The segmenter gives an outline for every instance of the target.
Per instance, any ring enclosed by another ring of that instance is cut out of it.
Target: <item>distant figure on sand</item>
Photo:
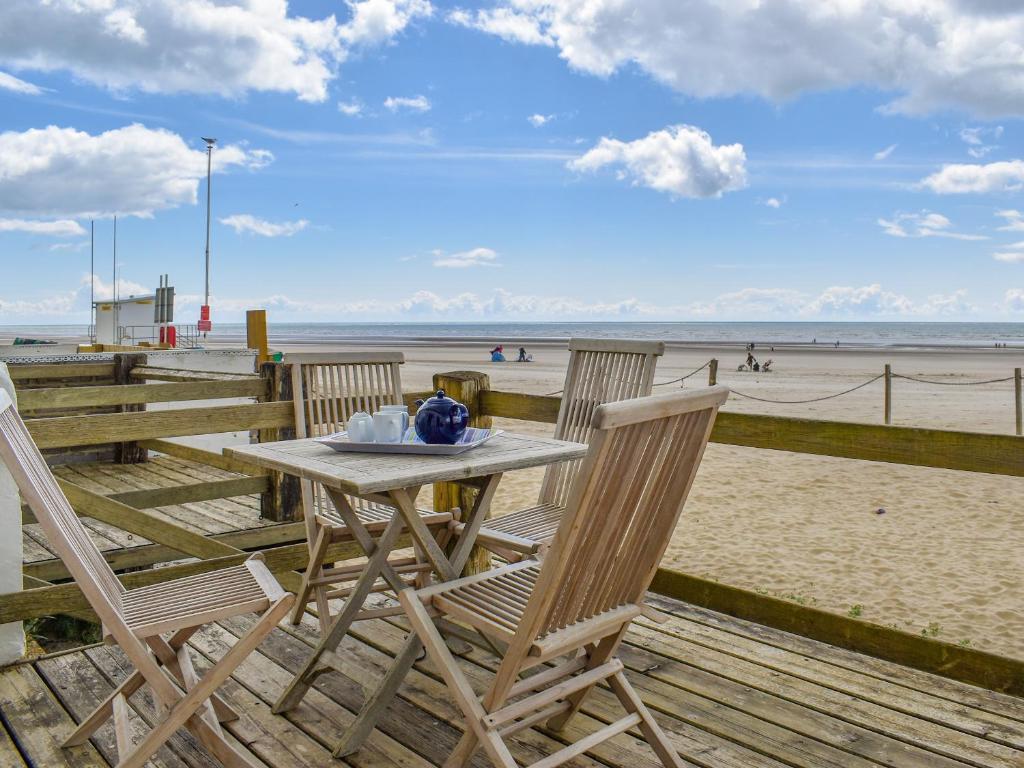
[[[746,360],[746,364],[752,371],[756,361],[756,360],[751,352],[748,351],[748,354]]]
[[[774,360],[770,359],[763,364],[761,368],[761,372],[771,372],[770,368]]]
[[[532,355],[528,355],[524,347],[520,347],[518,353],[518,358],[516,362],[532,362]]]
[[[490,351],[491,359],[492,362],[504,362],[507,360],[503,354],[503,345],[498,345]]]

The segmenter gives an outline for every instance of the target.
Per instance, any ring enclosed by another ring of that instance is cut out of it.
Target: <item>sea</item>
[[[851,347],[952,347],[992,348],[997,345],[1024,348],[1024,323],[983,322],[586,322],[376,323],[271,323],[268,329],[271,343],[308,344],[392,342],[402,341],[423,344],[438,341],[490,342],[511,344],[545,341],[560,341],[575,336],[614,338],[650,338],[681,345],[745,345],[750,343],[780,345],[839,345]],[[0,343],[10,343],[15,337],[60,340],[84,339],[88,332],[85,325],[0,325]],[[220,344],[245,340],[245,324],[217,324],[209,340]]]

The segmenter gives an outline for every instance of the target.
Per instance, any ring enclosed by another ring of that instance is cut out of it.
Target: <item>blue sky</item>
[[[122,293],[150,289],[168,271],[180,297],[178,320],[193,320],[202,289],[205,203],[203,136],[215,135],[212,301],[215,322],[238,321],[246,308],[267,306],[274,321],[614,319],[800,319],[1015,320],[1024,316],[1024,148],[1024,13],[979,0],[849,3],[794,0],[752,5],[672,0],[501,0],[478,5],[408,0],[206,2],[158,0],[11,0],[0,11],[0,244],[6,278],[0,285],[0,323],[88,322],[89,219],[96,219],[97,292],[110,293],[112,215],[116,213]]]

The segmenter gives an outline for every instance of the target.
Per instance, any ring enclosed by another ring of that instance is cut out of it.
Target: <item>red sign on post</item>
[[[197,325],[198,331],[203,332],[208,332],[212,330],[212,323],[210,319],[210,309],[209,305],[201,305],[200,318]]]

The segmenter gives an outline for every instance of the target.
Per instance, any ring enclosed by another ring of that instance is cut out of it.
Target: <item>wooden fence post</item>
[[[298,519],[301,508],[301,490],[298,478],[280,472],[272,471],[269,475],[270,486],[261,496],[261,514],[262,518],[278,522],[293,521]],[[260,398],[260,402],[293,401],[291,366],[282,363],[264,362],[259,366],[260,376],[268,381],[267,394]],[[296,435],[294,425],[287,427],[270,428],[258,430],[259,443],[295,439]]]
[[[484,373],[468,371],[457,371],[433,375],[434,390],[443,389],[448,396],[466,405],[470,413],[469,426],[477,428],[490,428],[492,424],[492,417],[481,414],[481,392],[490,390],[489,376]],[[477,490],[451,483],[436,483],[433,488],[435,511],[446,511],[459,507],[464,513],[471,509]],[[475,547],[464,569],[465,575],[487,571],[491,566],[490,553],[482,548]]]
[[[114,383],[118,385],[131,385],[139,383],[132,378],[132,369],[146,365],[147,357],[143,354],[114,354]],[[148,461],[148,451],[136,442],[121,442],[114,445],[114,462],[121,464],[129,464],[142,463]],[[146,404],[134,404],[132,405],[121,405],[116,408],[118,413],[138,412],[146,410]]]
[[[713,358],[709,362],[709,367],[708,382],[709,386],[714,386],[717,382],[717,378],[718,360]]]
[[[885,364],[884,371],[884,423],[891,426],[892,386],[892,373],[890,364]]]
[[[247,348],[257,350],[257,366],[261,365],[269,360],[269,354],[266,315],[266,310],[258,309],[256,310],[247,310],[246,315],[247,339]]]
[[[1022,368],[1018,367],[1014,371],[1015,412],[1015,419],[1016,435],[1020,436],[1024,435],[1024,406],[1022,406]]]

